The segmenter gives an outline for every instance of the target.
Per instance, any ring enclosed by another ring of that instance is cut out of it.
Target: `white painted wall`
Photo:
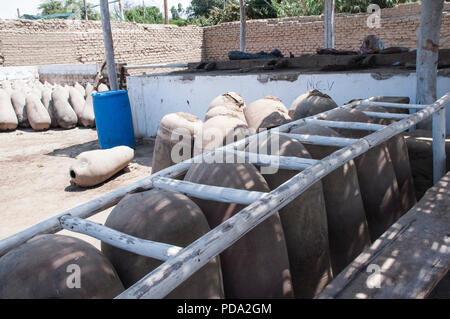
[[[4,67],[0,67],[0,82],[5,80],[12,81],[18,80],[31,81],[38,79],[40,74],[70,75],[91,75],[94,77],[97,73],[99,66],[96,64],[54,64],[52,65],[30,66]]]
[[[127,82],[132,110],[134,126],[136,136],[155,136],[161,118],[168,113],[179,112],[185,112],[193,114],[203,120],[210,101],[215,97],[227,91],[234,91],[242,95],[247,104],[268,95],[278,96],[288,108],[296,97],[310,89],[317,89],[329,95],[340,105],[345,103],[354,98],[364,98],[381,95],[392,96],[410,96],[411,103],[415,103],[416,74],[396,75],[384,80],[377,80],[371,73],[339,73],[299,74],[298,79],[293,81],[283,80],[274,80],[270,77],[279,76],[292,77],[297,72],[285,72],[283,73],[258,74],[210,75],[151,75],[131,76],[127,78]],[[450,77],[438,77],[437,94],[439,98],[450,90]],[[447,111],[447,132],[450,133],[450,111]]]
[[[0,81],[4,81],[5,80],[10,81],[21,80],[28,81],[32,81],[39,78],[38,67],[36,66],[22,66],[18,67],[0,67]]]
[[[55,64],[51,65],[46,65],[38,66],[39,74],[48,74],[69,75],[91,75],[95,76],[97,73],[98,68],[99,68],[97,64]]]

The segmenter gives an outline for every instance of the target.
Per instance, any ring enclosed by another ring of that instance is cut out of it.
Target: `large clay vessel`
[[[383,143],[360,156],[355,159],[358,175],[360,189],[363,200],[372,241],[374,241],[398,219],[404,212],[401,203],[401,197],[393,163],[387,145]],[[370,120],[362,111],[354,110],[337,109],[332,111],[322,118],[332,121],[361,122],[370,122]],[[355,130],[347,129],[335,129],[339,133],[345,137],[354,138],[360,138],[372,133],[369,131]]]
[[[154,149],[152,163],[152,173],[155,173],[174,164],[182,161],[191,158],[194,152],[194,140],[201,128],[202,123],[196,116],[186,113],[179,112],[166,115],[163,117],[158,128]]]
[[[53,90],[52,95],[53,104],[57,121],[59,126],[66,129],[74,128],[77,125],[78,119],[76,114],[69,103],[69,93],[67,89],[59,86]]]
[[[333,275],[336,276],[364,250],[371,243],[364,205],[359,186],[357,170],[354,161],[350,161],[326,176],[322,180],[327,215],[329,238]],[[290,133],[297,134],[304,134],[335,137],[340,137],[342,136],[330,128],[317,125],[308,124],[291,128]],[[340,148],[329,146],[315,145],[302,143],[314,159],[322,159]]]
[[[80,119],[83,113],[84,106],[85,104],[85,100],[83,96],[78,89],[73,87],[68,87],[69,93],[69,102],[76,114],[78,119],[78,124],[81,125]]]
[[[332,279],[332,275],[329,244],[326,207],[321,182],[319,181],[279,211],[287,246],[295,298],[314,298]],[[285,136],[271,136],[261,140],[257,146],[250,142],[249,149],[265,153],[269,155],[308,158],[312,157],[300,142]],[[272,171],[263,175],[272,191],[273,190],[297,174],[298,171],[280,169],[276,172]],[[274,138],[279,138],[278,143],[272,144]]]
[[[263,129],[268,129],[282,125],[287,123],[291,121],[291,118],[289,117],[287,108],[284,105],[279,98],[271,96],[267,96],[264,98],[256,101],[250,104],[244,108],[244,113],[249,127],[253,129],[258,132]]]
[[[206,121],[216,116],[224,116],[233,117],[238,119],[244,122],[246,122],[245,116],[243,112],[242,111],[238,111],[232,110],[224,106],[216,106],[208,111],[205,116],[205,121]]]
[[[242,96],[235,92],[228,92],[218,96],[212,100],[209,106],[208,111],[218,106],[225,107],[231,110],[241,112],[245,106],[245,103],[242,97]]]
[[[109,88],[106,84],[102,83],[98,86],[98,87],[97,91],[99,92],[108,91],[109,89]]]
[[[10,94],[5,91],[4,89],[0,89],[0,131],[6,131],[15,130],[18,125],[18,120],[12,104]]]
[[[394,96],[378,96],[370,98],[371,101],[378,102],[398,103],[405,104],[409,104],[410,102],[410,98],[408,97]],[[404,108],[389,108],[389,112],[393,113],[408,114],[409,114],[409,110]]]
[[[79,121],[82,126],[87,127],[95,127],[95,116],[93,104],[93,99],[92,94],[97,92],[96,91],[92,91],[87,88],[86,89],[86,94],[87,94],[82,111],[79,117]]]
[[[134,156],[134,150],[127,146],[118,146],[110,149],[106,149],[87,151],[78,155],[70,168],[70,175],[72,183],[85,187],[97,185],[103,182],[124,168],[130,163]]]
[[[93,299],[104,298],[111,299],[123,292],[124,288],[114,268],[105,256],[93,246],[79,239],[67,236],[57,235],[40,235],[12,250],[0,258],[0,299]]]
[[[194,150],[195,154],[200,154],[204,152],[213,150],[217,148],[231,143],[246,137],[251,133],[246,123],[237,118],[225,116],[216,116],[203,123],[201,134],[197,136],[197,140],[195,142],[195,148]]]
[[[409,158],[408,149],[403,134],[399,134],[389,139],[386,143],[391,157],[398,183],[403,211],[406,212],[417,203],[415,192],[414,179],[413,181],[411,166]],[[382,113],[391,112],[391,108],[387,109],[380,106],[359,106],[355,109],[362,111],[378,112]],[[389,125],[397,121],[390,119],[370,118],[371,122],[384,125]]]
[[[29,122],[32,128],[37,131],[45,130],[49,128],[51,124],[51,120],[50,116],[48,112],[42,103],[40,98],[32,93],[29,93],[26,98],[26,110]]]
[[[105,225],[109,227],[133,236],[140,238],[182,247],[186,247],[209,231],[208,223],[199,207],[185,195],[176,192],[154,189],[149,191],[129,195],[121,200],[108,217]],[[220,298],[224,297],[221,271],[219,258],[217,256],[204,266],[169,294],[166,298],[187,299],[201,299]],[[134,254],[111,246],[102,242],[102,251],[109,259],[116,269],[125,287],[129,287],[163,263],[162,261],[147,257]]]
[[[58,125],[52,98],[52,89],[51,89],[46,86],[45,85],[42,89],[42,102],[47,111],[48,112],[51,119],[51,127],[57,127]]]
[[[317,90],[313,89],[297,97],[291,105],[289,112],[289,116],[293,119],[291,120],[296,120],[310,116],[330,110],[337,107],[337,105],[330,96],[321,92]]]
[[[283,231],[279,215],[275,213],[241,238],[220,254],[224,285],[226,298],[291,298],[293,295],[287,250]],[[201,184],[264,192],[268,192],[269,188],[265,180],[252,164],[215,164],[200,163],[192,165],[185,176],[185,180]],[[224,203],[206,200],[195,199],[195,201],[203,211],[210,227],[214,228],[243,209],[243,205]]]
[[[87,93],[85,89],[82,85],[77,82],[76,82],[74,86],[74,88],[78,90],[81,94],[84,99],[86,97],[86,93]]]
[[[30,127],[26,110],[26,95],[23,91],[19,90],[11,90],[11,102],[17,117],[19,127]]]

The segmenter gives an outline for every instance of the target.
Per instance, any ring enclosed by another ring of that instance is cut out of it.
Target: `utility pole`
[[[17,14],[19,19],[21,15],[20,16],[20,11],[18,7],[17,10]]]
[[[83,0],[83,6],[84,10],[83,14],[84,16],[84,20],[88,21],[86,20],[88,20],[88,16],[87,7],[86,0]]]
[[[119,17],[121,21],[125,21],[123,9],[122,2],[122,0],[119,0]]]
[[[240,50],[241,52],[245,52],[246,48],[246,15],[245,4],[245,0],[239,0],[240,8]]]
[[[164,0],[164,17],[165,21],[164,22],[165,24],[169,24],[168,11],[168,4],[167,0]]]
[[[111,30],[110,18],[108,0],[100,0],[101,12],[102,26],[104,42],[106,59],[107,63],[107,68],[110,86],[110,90],[118,90],[118,85],[117,74],[115,65],[114,52],[113,42]]]

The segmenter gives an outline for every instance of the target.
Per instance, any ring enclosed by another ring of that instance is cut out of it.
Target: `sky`
[[[1,0],[0,11],[0,18],[5,19],[12,19],[17,18],[17,8],[19,8],[21,14],[38,14],[38,7],[42,0]],[[143,3],[147,6],[156,6],[160,8],[163,13],[163,0],[123,0],[122,3],[128,2],[134,4],[141,4]],[[190,0],[168,0],[169,10],[171,6],[177,7],[177,3],[181,3],[185,9],[190,3]],[[94,4],[99,4],[100,0],[88,0],[89,3]]]

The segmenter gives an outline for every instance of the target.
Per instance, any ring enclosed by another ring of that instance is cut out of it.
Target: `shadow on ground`
[[[74,158],[83,152],[93,150],[100,149],[100,146],[97,140],[92,141],[67,147],[66,148],[56,149],[49,153],[45,154],[46,155],[53,156],[57,156]]]

